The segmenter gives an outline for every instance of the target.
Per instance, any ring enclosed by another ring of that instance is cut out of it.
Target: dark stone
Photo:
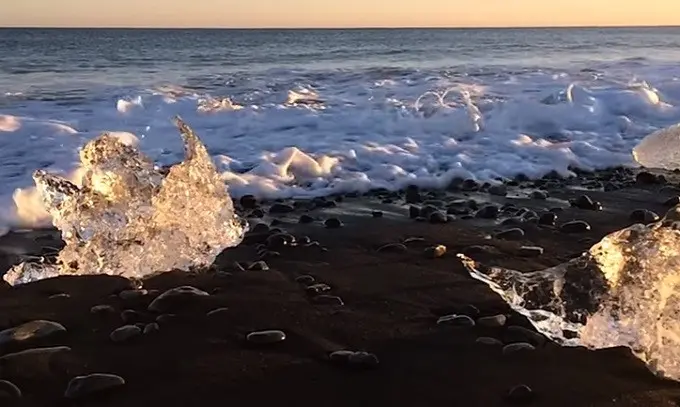
[[[535,346],[541,346],[545,344],[546,338],[542,335],[529,329],[519,326],[509,326],[506,330],[503,335],[503,339],[505,343],[529,343]]]
[[[475,322],[470,316],[464,315],[449,315],[440,317],[437,321],[437,325],[441,325],[462,326],[471,327],[475,326]]]
[[[420,216],[425,218],[429,218],[430,215],[438,211],[438,209],[434,206],[430,205],[426,205],[420,209]]]
[[[419,217],[420,217],[420,208],[419,208],[415,206],[410,206],[409,209],[409,216],[411,219],[415,219]]]
[[[149,311],[160,313],[166,313],[174,310],[183,309],[188,305],[202,298],[210,296],[207,292],[198,289],[190,286],[180,286],[166,291],[153,300],[148,307]]]
[[[525,405],[531,403],[535,399],[535,395],[532,389],[526,385],[523,384],[512,387],[507,393],[505,397],[508,402],[512,404],[519,405]]]
[[[284,248],[289,247],[295,244],[296,240],[294,236],[290,234],[284,233],[277,233],[268,237],[265,243],[267,248],[271,250],[280,250]]]
[[[257,261],[252,263],[248,266],[247,270],[256,271],[267,271],[270,269],[267,263],[263,261]]]
[[[345,306],[344,305],[344,303],[342,299],[338,296],[330,295],[325,295],[324,294],[313,297],[313,302],[320,305]]]
[[[302,275],[300,276],[299,276],[294,280],[298,283],[305,285],[310,285],[314,284],[315,280],[315,278],[313,276],[309,275]]]
[[[312,242],[311,238],[308,236],[300,236],[302,237],[297,238],[297,244],[301,246],[307,245],[308,244]]]
[[[20,389],[16,385],[9,381],[5,380],[0,380],[0,401],[7,400],[18,399],[22,397],[22,393]]]
[[[536,246],[522,246],[519,250],[519,255],[523,257],[536,257],[540,256],[544,253],[544,249],[542,247]]]
[[[507,317],[501,313],[497,315],[484,317],[477,319],[477,325],[482,327],[493,328],[501,327],[505,325],[507,321]]]
[[[288,205],[280,203],[275,203],[270,207],[269,212],[269,213],[274,214],[286,214],[294,211],[294,210],[293,206]]]
[[[345,350],[333,352],[329,355],[329,360],[334,363],[353,368],[368,369],[376,368],[379,364],[379,361],[376,355],[366,352],[357,352]]]
[[[498,207],[494,205],[487,205],[483,207],[478,211],[477,212],[475,216],[478,218],[487,219],[494,219],[498,217],[499,213],[500,212]]]
[[[531,198],[537,200],[545,200],[548,198],[548,194],[546,192],[537,190],[538,191],[533,191],[530,195]]]
[[[408,250],[406,246],[404,244],[400,243],[389,243],[382,246],[377,249],[378,252],[385,252],[402,253],[406,252]]]
[[[680,205],[680,196],[675,196],[670,198],[663,203],[664,206],[669,207],[673,207],[679,205]]]
[[[283,331],[277,330],[267,330],[265,331],[261,331],[249,333],[246,337],[246,340],[250,343],[260,345],[265,345],[279,343],[285,341],[286,335]]]
[[[336,229],[340,228],[344,226],[343,224],[339,219],[335,218],[328,218],[324,223],[324,224],[327,229]]]
[[[95,315],[104,316],[111,315],[115,313],[115,309],[112,306],[108,305],[96,305],[96,306],[91,307],[90,312]]]
[[[121,387],[125,384],[125,380],[121,377],[116,375],[96,373],[85,376],[78,376],[74,378],[69,382],[66,390],[64,396],[69,399],[83,399],[100,393],[107,392],[115,388]]]
[[[591,226],[587,222],[579,220],[574,221],[570,221],[565,223],[560,226],[560,231],[567,233],[583,233],[591,230]]]
[[[551,226],[555,226],[557,221],[558,215],[552,212],[548,212],[541,215],[538,220],[538,224],[540,225]]]
[[[142,330],[138,326],[134,325],[126,325],[121,327],[114,330],[110,335],[110,339],[114,342],[125,342],[130,341],[138,337],[142,334]]]
[[[254,218],[263,218],[264,216],[264,212],[263,210],[258,208],[259,209],[255,209],[250,213],[249,217]]]
[[[406,188],[405,193],[405,202],[411,204],[418,203],[422,202],[422,197],[417,186],[411,185]]]
[[[503,231],[499,232],[494,236],[498,239],[509,240],[519,240],[523,238],[524,238],[525,234],[523,230],[519,228],[513,228]]]
[[[461,190],[466,191],[475,191],[479,190],[479,185],[475,180],[471,179],[468,179],[464,180],[460,187]]]
[[[534,345],[524,342],[515,342],[517,343],[512,343],[504,346],[501,352],[505,355],[509,355],[518,353],[523,352],[530,352],[536,349]]]
[[[647,224],[655,222],[659,220],[659,215],[651,211],[644,209],[637,209],[632,212],[629,218],[632,222],[639,223]]]
[[[317,283],[317,284],[310,285],[305,288],[306,293],[309,295],[313,296],[322,294],[331,290],[331,288],[329,285],[321,283]]]
[[[581,195],[576,199],[569,202],[574,207],[581,209],[599,211],[603,209],[601,203],[594,201],[587,195]]]
[[[257,206],[257,202],[256,198],[252,195],[245,195],[241,197],[239,201],[242,208],[247,209],[255,209]]]
[[[506,196],[508,192],[507,190],[507,186],[506,186],[502,184],[497,184],[499,185],[493,185],[488,188],[488,192],[490,195],[499,196]]]
[[[259,234],[268,233],[270,230],[270,226],[264,223],[256,223],[252,228],[250,232],[254,234]]]
[[[122,312],[120,316],[121,316],[121,320],[126,324],[134,324],[141,321],[143,319],[141,314],[140,313],[136,311],[131,309],[127,309]]]
[[[429,215],[429,222],[433,224],[443,224],[448,222],[448,217],[444,213],[437,211],[435,211]]]
[[[651,173],[646,171],[642,171],[636,175],[636,182],[639,184],[648,185],[659,184],[660,182],[658,178],[658,177]]]
[[[301,215],[298,222],[301,224],[309,224],[314,222],[314,218],[308,215],[304,214],[302,215]]]
[[[383,212],[381,211],[375,210],[377,211],[372,211],[371,215],[372,215],[373,218],[382,218],[383,216]]]

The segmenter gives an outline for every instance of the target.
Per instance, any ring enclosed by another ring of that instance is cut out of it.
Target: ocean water
[[[441,188],[456,176],[491,180],[523,174],[536,178],[554,170],[566,175],[571,167],[593,169],[616,165],[634,165],[632,149],[645,135],[680,121],[680,28],[621,28],[613,29],[503,29],[285,30],[74,30],[0,29],[0,210],[4,224],[42,225],[50,221],[32,189],[31,173],[37,169],[61,172],[77,180],[78,148],[105,130],[139,142],[140,149],[163,165],[181,160],[183,147],[171,120],[178,114],[192,126],[206,144],[233,196],[251,193],[261,197],[303,197],[379,187],[398,188],[411,183]]]

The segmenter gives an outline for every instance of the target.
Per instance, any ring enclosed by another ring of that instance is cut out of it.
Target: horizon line
[[[439,29],[457,30],[504,29],[593,29],[620,28],[680,28],[680,24],[671,24],[649,25],[645,24],[637,25],[621,25],[614,24],[610,25],[559,25],[495,26],[350,26],[346,27],[340,26],[327,26],[323,27],[305,26],[296,27],[278,26],[246,27],[204,26],[121,26],[116,25],[110,26],[39,26],[20,25],[14,26],[0,26],[0,29],[45,29],[56,30],[63,29],[67,30],[79,29],[108,30],[125,29],[148,30],[372,30]]]

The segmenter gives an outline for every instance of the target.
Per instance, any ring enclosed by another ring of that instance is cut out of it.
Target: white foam
[[[680,86],[674,78],[680,75],[680,67],[647,68],[641,73],[632,73],[618,68],[596,74],[565,70],[501,70],[481,76],[443,74],[438,71],[371,71],[363,75],[353,72],[333,72],[316,75],[314,80],[292,80],[285,70],[236,79],[227,87],[214,89],[214,95],[174,84],[147,89],[127,89],[125,95],[98,94],[82,109],[63,107],[54,102],[24,101],[15,107],[3,106],[0,111],[0,179],[4,180],[1,195],[17,204],[15,209],[0,213],[7,221],[35,225],[46,220],[30,189],[16,190],[31,185],[30,173],[38,167],[75,176],[78,148],[102,131],[115,131],[136,142],[145,153],[165,165],[180,161],[183,147],[170,136],[175,133],[169,124],[174,115],[182,115],[202,135],[234,196],[251,193],[263,198],[308,197],[377,187],[395,189],[411,184],[444,188],[454,176],[491,180],[523,174],[537,178],[553,170],[564,175],[571,174],[570,167],[594,169],[618,165],[636,165],[631,151],[645,135],[680,121]]]

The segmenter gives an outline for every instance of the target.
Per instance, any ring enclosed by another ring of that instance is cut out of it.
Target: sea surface
[[[0,206],[5,224],[37,225],[48,220],[32,188],[32,171],[41,168],[71,176],[78,165],[78,148],[104,131],[115,132],[128,140],[138,140],[141,150],[163,165],[182,160],[182,143],[171,119],[179,114],[206,143],[234,197],[249,193],[262,197],[301,197],[377,187],[398,188],[411,183],[442,188],[455,176],[491,180],[523,174],[536,178],[554,170],[567,175],[570,167],[593,169],[616,165],[634,165],[631,149],[652,131],[680,122],[680,28],[621,28],[613,29],[400,29],[378,30],[90,30],[0,29]]]

